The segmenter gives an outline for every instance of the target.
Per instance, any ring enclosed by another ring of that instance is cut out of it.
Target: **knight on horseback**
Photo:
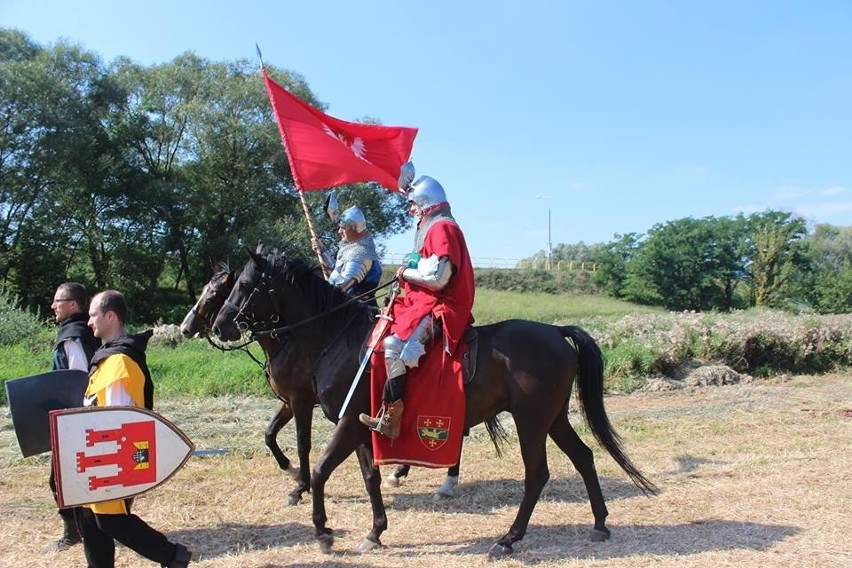
[[[418,217],[414,251],[396,275],[404,293],[390,307],[391,322],[388,336],[383,341],[387,378],[383,392],[383,406],[375,418],[361,413],[358,420],[392,440],[398,437],[404,408],[404,396],[408,369],[415,367],[432,339],[440,335],[445,353],[452,354],[458,345],[465,330],[474,321],[471,312],[474,300],[474,273],[463,233],[453,216],[443,186],[432,177],[422,176],[412,184],[405,178],[408,171],[413,179],[413,167],[407,170],[404,165],[400,186],[407,194],[410,214]]]
[[[373,238],[368,229],[365,216],[358,207],[353,206],[345,210],[340,216],[338,222],[338,232],[341,238],[336,260],[318,239],[312,239],[312,248],[319,253],[324,273],[329,274],[327,280],[351,296],[367,294],[363,301],[374,302],[376,296],[368,294],[377,288],[381,279],[382,269]]]

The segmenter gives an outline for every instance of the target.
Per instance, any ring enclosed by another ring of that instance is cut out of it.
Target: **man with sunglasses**
[[[90,360],[100,344],[87,324],[88,317],[86,313],[88,302],[88,294],[84,285],[76,282],[65,282],[56,289],[51,306],[56,320],[59,324],[57,338],[52,354],[52,370],[77,370],[88,372]],[[81,542],[81,538],[75,518],[76,508],[58,510],[62,519],[64,527],[62,536],[46,550],[53,552],[63,551]],[[55,476],[52,465],[49,480],[49,485],[54,498],[58,502]]]

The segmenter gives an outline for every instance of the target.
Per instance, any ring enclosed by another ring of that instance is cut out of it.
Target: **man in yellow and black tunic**
[[[136,335],[126,335],[124,327],[128,312],[125,298],[120,292],[109,290],[95,295],[89,307],[89,325],[103,344],[95,353],[91,361],[89,385],[85,395],[84,405],[111,406],[135,406],[153,409],[153,384],[146,362],[145,349],[152,330]],[[78,518],[89,568],[114,568],[115,540],[165,568],[185,568],[191,560],[191,554],[183,545],[172,543],[161,533],[130,512],[132,499],[121,499],[88,505],[82,508]]]

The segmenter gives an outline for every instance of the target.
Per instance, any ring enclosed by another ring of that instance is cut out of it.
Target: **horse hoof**
[[[455,498],[455,494],[452,492],[445,492],[438,490],[434,493],[432,498],[433,502],[440,502],[451,499]]]
[[[402,483],[401,479],[392,474],[387,476],[384,480],[383,485],[384,488],[396,488],[400,487]]]
[[[326,554],[330,553],[334,542],[334,537],[330,534],[324,534],[317,536],[321,551]]]
[[[506,557],[511,555],[513,553],[513,549],[511,545],[505,544],[497,543],[493,545],[489,551],[488,556],[489,560],[499,560]]]
[[[377,548],[382,546],[380,542],[371,540],[370,538],[365,538],[358,545],[356,550],[360,553],[366,553],[371,551]]]
[[[593,529],[590,534],[590,540],[593,542],[603,542],[609,539],[611,534],[608,529],[602,530],[597,529]]]
[[[447,476],[443,484],[437,488],[433,498],[434,501],[438,501],[443,499],[447,499],[455,497],[455,490],[458,484],[458,477]]]
[[[302,500],[302,495],[300,494],[290,494],[288,495],[287,504],[289,506],[294,506],[299,504]]]

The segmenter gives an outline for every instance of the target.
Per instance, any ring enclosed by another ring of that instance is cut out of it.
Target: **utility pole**
[[[548,208],[548,232],[547,255],[547,270],[552,270],[552,251],[551,228],[551,210],[552,209]]]

